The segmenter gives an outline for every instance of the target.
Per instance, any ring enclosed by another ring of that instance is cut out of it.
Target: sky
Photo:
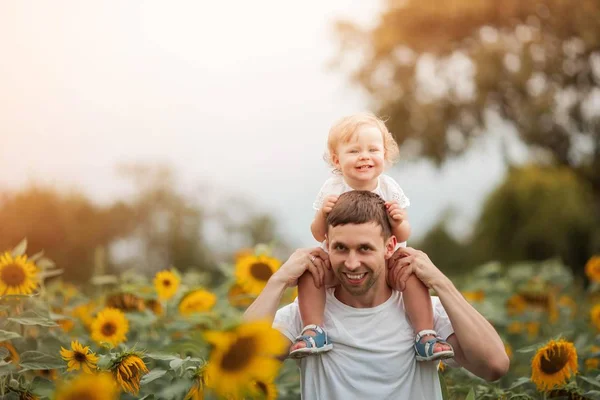
[[[12,0],[0,2],[0,186],[15,190],[34,182],[55,185],[63,189],[77,188],[102,203],[126,194],[124,181],[114,172],[117,164],[130,162],[167,164],[175,169],[182,187],[208,186],[246,198],[277,219],[279,231],[292,245],[307,246],[314,244],[309,227],[313,216],[312,201],[330,173],[322,158],[330,125],[342,116],[369,108],[369,101],[358,88],[350,85],[345,75],[328,67],[337,50],[332,22],[344,17],[368,26],[375,23],[381,2],[329,0],[293,3],[270,0],[250,2],[155,1],[55,1]],[[401,184],[411,201],[409,212],[414,237],[422,236],[449,205],[460,211],[453,225],[457,232],[467,233],[486,194],[502,179],[505,169],[494,139],[477,144],[463,159],[449,162],[441,171],[424,162],[403,161],[387,172]],[[498,133],[511,129],[498,121],[494,128]]]

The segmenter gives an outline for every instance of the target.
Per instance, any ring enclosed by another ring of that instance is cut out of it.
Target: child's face
[[[348,143],[341,143],[337,146],[336,153],[332,158],[337,169],[339,169],[349,184],[356,183],[364,183],[375,180],[383,172],[384,166],[384,147],[383,138],[381,132],[375,127],[367,125],[363,125],[358,128],[353,137]]]

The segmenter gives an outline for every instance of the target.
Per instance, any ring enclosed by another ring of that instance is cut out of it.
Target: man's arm
[[[455,360],[462,366],[476,375],[489,381],[497,380],[508,372],[509,364],[509,359],[506,354],[503,342],[491,324],[467,302],[453,284],[431,261],[425,253],[411,248],[399,248],[391,258],[389,263],[392,287],[398,290],[403,290],[407,279],[414,273],[427,287],[435,290],[451,322],[454,332],[447,340],[453,346],[455,354]]]

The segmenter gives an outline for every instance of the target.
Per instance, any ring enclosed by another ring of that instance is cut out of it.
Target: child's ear
[[[393,235],[391,235],[387,240],[385,244],[385,258],[386,260],[390,258],[394,254],[397,243],[397,238]]]
[[[333,153],[331,156],[332,161],[335,167],[338,168],[339,168],[339,156],[338,158],[337,154]]]

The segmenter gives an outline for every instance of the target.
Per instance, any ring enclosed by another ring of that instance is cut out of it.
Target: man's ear
[[[397,238],[393,235],[391,235],[387,240],[385,244],[385,257],[386,261],[388,259],[394,254],[397,243]]]

